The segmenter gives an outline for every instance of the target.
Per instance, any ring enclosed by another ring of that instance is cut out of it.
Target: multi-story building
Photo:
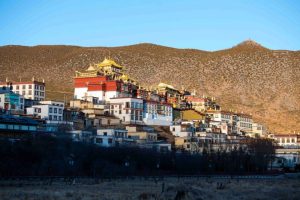
[[[99,64],[94,65],[89,67],[86,71],[82,72],[76,72],[76,76],[74,79],[74,87],[75,85],[74,98],[77,99],[85,99],[90,96],[96,97],[101,101],[108,101],[112,98],[123,97],[131,97],[136,96],[137,86],[136,82],[123,73],[124,67],[116,63],[112,60],[104,59],[104,61]]]
[[[252,122],[253,124],[252,116],[248,114],[240,113],[236,113],[233,117],[233,121],[234,121],[236,129],[235,129],[237,134],[244,134],[251,133],[252,131]]]
[[[275,140],[279,146],[281,146],[285,148],[300,148],[300,135],[298,134],[270,134],[269,137]]]
[[[130,138],[138,142],[138,143],[153,142],[157,141],[157,133],[155,133],[152,129],[151,131],[143,129],[141,130],[136,127],[138,126],[126,126],[126,130],[128,131],[128,138]]]
[[[11,91],[2,90],[1,92],[0,90],[0,110],[2,110],[6,112],[10,112],[12,114],[23,114],[24,112],[24,97]]]
[[[252,135],[255,137],[257,135],[261,137],[265,135],[266,135],[267,131],[264,125],[257,123],[252,123]]]
[[[125,124],[143,124],[143,101],[142,99],[134,98],[129,98],[123,97],[125,98],[111,98],[110,101],[110,114],[115,116],[121,119],[122,123]]]
[[[145,124],[150,125],[170,126],[172,124],[173,118],[173,109],[171,104],[158,102],[156,101],[152,101],[144,100],[143,107],[143,120]]]
[[[231,112],[232,111],[214,110],[207,110],[206,113],[207,117],[210,119],[210,123],[211,125],[222,129],[222,133],[231,134],[231,133],[238,134],[243,134],[252,133],[252,122],[253,124],[252,116],[248,114]]]
[[[186,101],[190,103],[192,108],[200,112],[202,112],[206,110],[207,106],[207,99],[203,98],[190,95],[186,95],[188,96],[185,96]]]
[[[126,140],[128,139],[127,130],[119,129],[98,129],[97,131],[97,135],[94,137],[93,142],[95,144],[104,147],[112,147],[122,145],[122,143],[126,143],[125,139]]]
[[[37,132],[38,122],[32,119],[25,117],[19,117],[11,115],[0,115],[0,135],[17,137],[16,136],[17,133],[21,134],[28,133]]]
[[[180,106],[181,99],[183,95],[182,94],[179,90],[175,88],[171,85],[170,85],[163,83],[159,83],[158,88],[158,94],[164,96],[164,97],[168,103],[172,105],[175,108],[179,108]]]
[[[9,86],[13,92],[21,95],[26,99],[30,99],[34,100],[43,101],[45,100],[45,84],[46,83],[37,81],[31,80],[33,81],[23,82],[0,82],[0,87],[2,87]]]
[[[195,129],[192,125],[188,124],[183,124],[179,125],[171,125],[170,128],[170,133],[171,131],[173,135],[177,137],[192,137],[195,130]]]
[[[34,116],[39,117],[42,119],[52,121],[63,121],[63,116],[64,104],[63,102],[53,101],[39,101],[41,102],[37,105],[33,105],[32,107],[26,108],[26,110],[28,115],[32,115]]]

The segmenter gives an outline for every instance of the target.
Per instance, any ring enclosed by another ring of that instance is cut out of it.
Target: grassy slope
[[[70,99],[72,95],[72,78],[77,70],[85,70],[90,63],[101,62],[105,56],[110,56],[119,63],[125,66],[128,73],[134,78],[140,81],[142,85],[155,87],[160,81],[172,84],[179,88],[184,87],[191,90],[195,88],[200,95],[206,95],[215,96],[224,108],[252,113],[255,119],[265,123],[272,131],[285,132],[300,131],[300,52],[284,51],[275,51],[267,49],[253,42],[245,42],[233,48],[214,52],[209,52],[190,49],[179,49],[149,44],[141,44],[129,46],[108,48],[98,47],[54,46],[37,46],[33,47],[15,46],[8,46],[0,47],[0,80],[5,80],[6,76],[11,80],[30,80],[33,76],[40,79],[44,78],[47,84],[47,97],[53,99]]]

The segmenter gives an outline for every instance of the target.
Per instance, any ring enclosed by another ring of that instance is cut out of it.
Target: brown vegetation
[[[163,180],[154,180],[150,179],[146,180],[141,179],[127,180],[125,179],[100,182],[95,184],[76,182],[68,186],[62,182],[54,182],[50,185],[39,184],[36,182],[12,181],[5,183],[1,180],[0,199],[5,200],[41,199],[46,200],[75,199],[79,200],[114,199],[133,199],[146,200],[155,199],[160,200],[173,199],[177,200],[198,199],[231,199],[235,200],[240,199],[262,199],[280,199],[284,200],[289,199],[299,199],[300,195],[299,187],[300,185],[299,179],[252,179],[248,180],[228,179],[187,178],[166,178]]]
[[[101,62],[105,56],[109,56],[126,67],[128,73],[143,85],[148,86],[156,86],[160,81],[175,85],[180,89],[184,87],[191,90],[195,88],[200,95],[215,96],[224,108],[252,113],[255,120],[266,124],[270,130],[284,133],[296,131],[300,131],[300,51],[277,51],[267,49],[252,41],[246,41],[232,48],[214,52],[209,52],[190,49],[178,49],[149,44],[141,44],[129,46],[108,48],[102,47],[51,46],[37,46],[33,47],[15,46],[6,46],[0,47],[0,67],[1,71],[0,78],[2,82],[7,77],[12,80],[28,80],[34,76],[40,79],[44,78],[47,84],[47,94],[48,98],[64,99],[63,92],[69,92],[65,95],[70,99],[72,95],[72,78],[77,70],[84,70],[92,63]]]

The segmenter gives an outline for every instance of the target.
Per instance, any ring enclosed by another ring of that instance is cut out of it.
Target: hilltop
[[[128,73],[143,85],[153,87],[162,81],[179,88],[196,89],[198,95],[214,96],[223,108],[247,112],[253,114],[255,120],[265,123],[272,131],[287,133],[296,130],[300,132],[300,51],[271,50],[251,40],[248,40],[228,49],[212,52],[190,49],[179,49],[146,43],[121,47],[86,47],[57,45],[53,46],[36,46],[32,47],[20,46],[6,46],[0,47],[0,67],[1,71],[0,78],[3,82],[7,76],[10,80],[29,80],[34,76],[41,79],[45,79],[47,86],[47,97],[57,99],[72,98],[72,79],[76,70],[81,71],[87,68],[89,64],[101,62],[103,58],[109,56],[117,62],[125,66]]]

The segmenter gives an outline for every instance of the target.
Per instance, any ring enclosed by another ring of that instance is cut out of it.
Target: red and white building
[[[114,98],[119,97],[119,94],[120,96],[122,89],[121,91],[122,82],[117,80],[109,80],[109,77],[105,76],[100,76],[98,77],[76,77],[74,81],[75,81],[75,91],[74,98],[83,100],[90,96],[95,97],[99,99],[99,101],[108,101],[111,99],[109,98]]]
[[[201,112],[205,111],[207,106],[207,101],[209,101],[205,98],[198,97],[196,96],[189,95],[185,96],[187,102],[192,104],[192,108],[196,110]]]
[[[77,99],[83,100],[90,96],[98,98],[99,101],[110,101],[111,98],[126,97],[131,97],[137,91],[137,87],[133,79],[128,78],[128,76],[122,73],[123,67],[119,65],[113,61],[108,59],[104,59],[102,63],[89,67],[85,72],[76,72],[76,76],[74,79],[74,98]]]
[[[76,77],[74,77],[74,99],[86,100],[90,97],[94,97],[103,102],[109,105],[111,115],[114,115],[120,119],[125,124],[139,124],[158,125],[167,126],[172,124],[173,114],[172,104],[167,104],[164,96],[158,94],[158,91],[154,90],[153,91],[142,88],[132,79],[127,76],[123,71],[124,68],[113,61],[105,58],[102,63],[91,66],[84,72],[76,72]]]

